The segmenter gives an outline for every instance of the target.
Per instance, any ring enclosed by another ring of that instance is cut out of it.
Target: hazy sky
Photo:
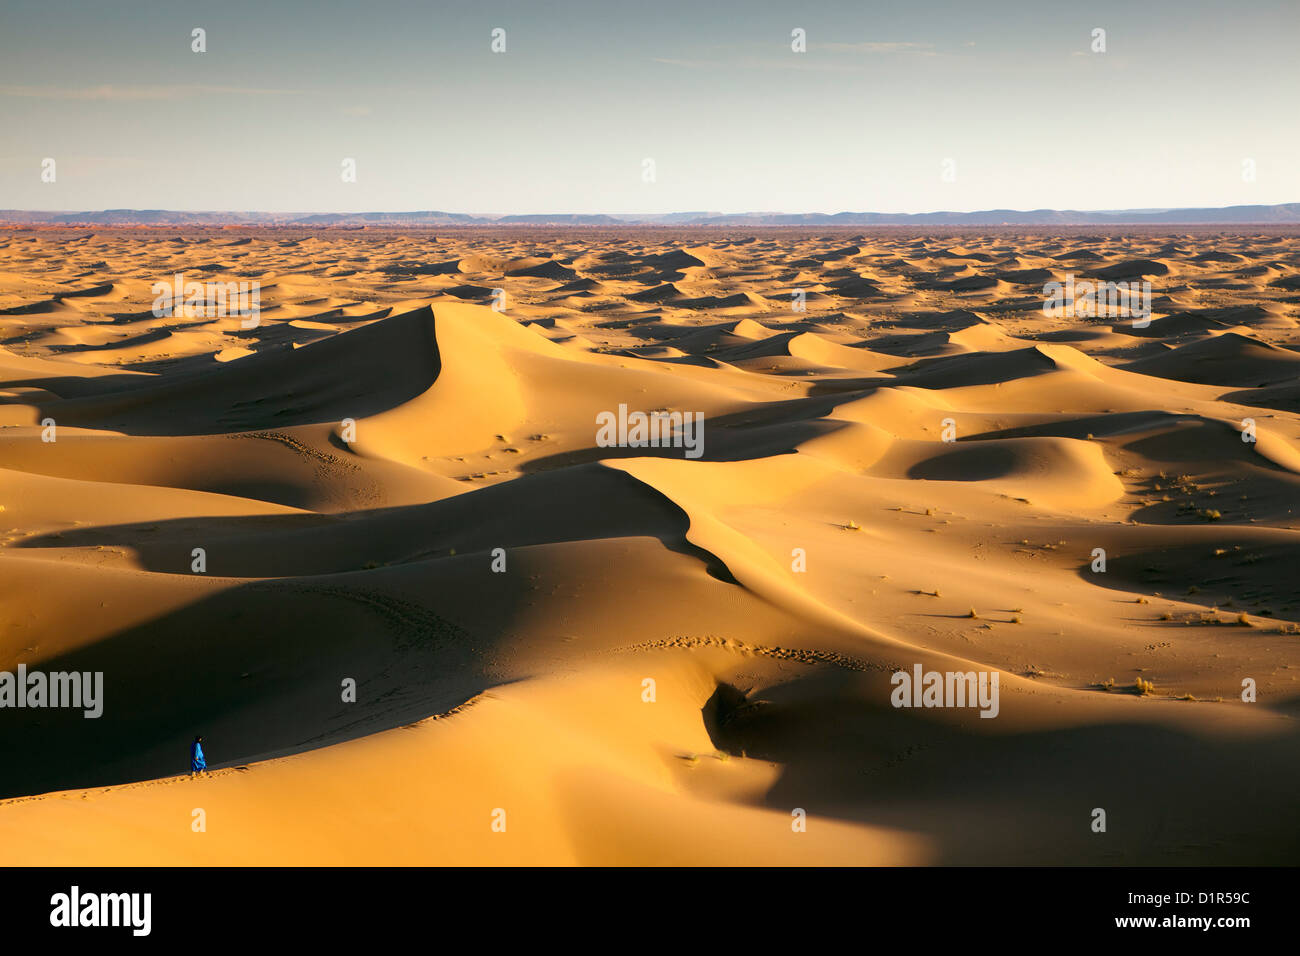
[[[0,207],[42,209],[144,208],[291,211],[445,210],[465,212],[880,211],[1201,206],[1300,201],[1300,56],[1300,4],[1297,0],[1064,2],[679,0],[523,2],[184,0],[2,0],[0,15]],[[191,30],[205,28],[207,53],[191,52]],[[505,29],[506,53],[491,52],[491,30]],[[41,182],[42,159],[56,160],[56,182]],[[1094,27],[1106,29],[1106,53],[1092,53]],[[807,52],[791,51],[793,29],[806,30]],[[356,160],[357,182],[342,182],[343,159]],[[655,182],[642,181],[645,159],[654,160]],[[1245,160],[1254,161],[1254,181],[1242,177]]]

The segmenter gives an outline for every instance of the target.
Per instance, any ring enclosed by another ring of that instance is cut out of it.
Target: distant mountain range
[[[608,227],[668,225],[710,227],[931,225],[1005,226],[1009,225],[1300,224],[1300,202],[1270,205],[1244,205],[1214,208],[1139,209],[1094,211],[1043,209],[1025,211],[1000,209],[971,212],[938,212],[911,214],[857,212],[788,214],[776,212],[725,214],[718,212],[690,212],[640,215],[548,214],[494,216],[434,211],[308,214],[304,213],[224,212],[121,209],[79,212],[55,212],[0,210],[1,224],[172,226],[199,225],[247,225],[356,228],[371,226],[386,227],[527,225]]]

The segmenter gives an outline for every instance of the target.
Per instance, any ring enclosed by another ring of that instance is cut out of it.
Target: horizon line
[[[1076,226],[1108,227],[1201,226],[1300,226],[1300,202],[1209,207],[1148,207],[1102,210],[1078,210],[1047,207],[1029,210],[995,208],[964,212],[948,210],[920,213],[839,212],[835,213],[794,213],[763,211],[732,213],[699,210],[662,213],[528,213],[476,214],[433,209],[426,210],[327,212],[236,210],[182,210],[121,207],[98,210],[40,210],[0,209],[0,225],[6,228],[113,227],[160,228],[256,228],[425,229],[536,227],[605,228],[736,228],[1011,227],[1066,228]]]
[[[412,215],[432,213],[490,219],[513,217],[572,216],[623,218],[660,218],[670,216],[694,215],[718,218],[741,216],[820,216],[865,215],[891,216],[968,215],[997,212],[1030,213],[1053,212],[1074,212],[1100,215],[1130,213],[1153,213],[1300,206],[1299,200],[1268,203],[1237,203],[1226,205],[1163,205],[1099,208],[1044,206],[1025,208],[998,206],[969,209],[940,209],[900,212],[846,209],[828,212],[814,210],[748,209],[737,211],[705,210],[675,210],[667,212],[566,212],[555,210],[537,213],[495,212],[481,211],[469,212],[438,208],[286,210],[158,207],[144,206],[109,206],[97,208],[71,207],[43,208],[0,207],[0,213],[49,214],[97,214],[121,212],[204,214],[245,214],[275,216],[368,215]]]

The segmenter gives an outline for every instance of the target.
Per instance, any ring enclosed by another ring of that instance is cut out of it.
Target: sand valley
[[[0,670],[103,673],[103,710],[0,709],[0,861],[9,864],[1256,864],[1295,860],[1300,760],[1300,237],[1294,229],[757,229],[8,229],[0,233]],[[996,672],[1000,697],[995,720],[970,707],[892,706],[893,673]],[[1150,282],[1150,320],[1043,313],[1045,283]],[[156,283],[256,284],[259,319],[154,308]],[[701,426],[701,449],[598,441],[599,419],[621,409]],[[191,781],[186,746],[201,732],[213,772]]]

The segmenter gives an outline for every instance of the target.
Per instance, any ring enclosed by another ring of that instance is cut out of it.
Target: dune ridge
[[[105,714],[0,708],[0,862],[20,864],[1211,864],[1292,862],[1300,843],[1292,809],[1300,775],[1300,598],[1292,571],[1300,542],[1300,238],[1273,234],[791,231],[769,234],[505,229],[423,233],[92,230],[5,230],[0,245],[0,667],[105,673]],[[1153,283],[1151,323],[1044,313],[1042,286],[1069,274]],[[151,282],[175,274],[260,283],[261,319],[250,329],[234,315],[153,314]],[[892,707],[891,674],[921,669],[999,674],[999,709]],[[600,443],[597,416],[623,409],[668,421],[664,445]],[[194,781],[184,774],[188,740],[202,732],[214,772]],[[681,422],[702,418],[700,457],[683,454]],[[1097,806],[1113,821],[1106,835],[1088,826]],[[193,808],[205,809],[207,832],[191,830]]]

